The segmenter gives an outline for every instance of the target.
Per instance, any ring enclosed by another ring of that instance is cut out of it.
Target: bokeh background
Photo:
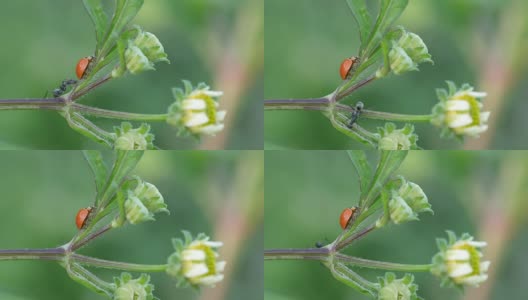
[[[165,113],[173,100],[170,88],[182,86],[181,80],[186,79],[194,83],[207,82],[213,89],[225,91],[220,106],[228,111],[225,123],[226,129],[214,138],[205,139],[201,142],[188,138],[178,138],[175,129],[164,123],[152,123],[157,145],[164,149],[262,149],[263,119],[261,100],[263,93],[263,0],[186,0],[180,1],[158,0],[146,2],[134,22],[148,31],[155,33],[163,44],[172,64],[158,64],[156,72],[146,72],[137,76],[127,76],[109,83],[82,99],[82,103],[108,109],[147,113]],[[23,0],[5,2],[0,11],[0,33],[1,39],[0,60],[0,99],[27,98],[40,98],[60,85],[62,80],[75,77],[74,69],[79,58],[92,54],[94,50],[95,36],[92,23],[81,1],[57,0],[36,1]],[[89,149],[100,148],[97,144],[70,129],[64,119],[54,112],[24,111],[0,111],[0,148],[16,149]],[[109,130],[121,122],[95,118],[97,124]]]
[[[445,230],[452,230],[459,234],[467,231],[479,240],[487,241],[488,245],[484,250],[484,258],[492,261],[488,281],[476,289],[468,288],[464,294],[455,289],[441,288],[437,278],[427,273],[415,273],[415,279],[419,286],[419,295],[429,300],[444,299],[486,300],[491,299],[526,299],[525,281],[528,276],[528,234],[528,152],[512,151],[430,151],[422,152],[412,151],[396,173],[420,185],[427,194],[435,215],[423,214],[420,221],[385,227],[368,235],[345,251],[349,255],[379,260],[404,263],[429,263],[437,250],[435,238],[446,237]],[[345,151],[267,151],[265,163],[265,248],[312,248],[318,240],[326,244],[332,241],[340,232],[338,220],[343,208],[356,205],[359,195],[357,176]],[[319,263],[311,261],[265,261],[265,300],[370,299],[334,279],[328,270]],[[383,275],[383,271],[356,269],[371,280]],[[368,152],[369,158],[374,166],[377,159],[377,152]]]
[[[489,94],[484,100],[484,109],[492,112],[489,122],[489,130],[478,139],[469,139],[464,143],[440,138],[438,129],[426,123],[417,123],[416,131],[420,138],[419,145],[426,149],[528,149],[528,133],[525,129],[528,125],[528,61],[525,55],[528,48],[528,2],[524,0],[486,0],[482,1],[466,0],[423,0],[411,2],[397,23],[420,35],[427,45],[435,63],[420,65],[421,72],[412,72],[399,76],[391,76],[362,88],[344,101],[349,104],[354,104],[359,100],[363,101],[367,109],[410,114],[428,114],[437,100],[434,89],[446,87],[445,80],[451,80],[460,85],[466,82]],[[330,94],[341,81],[338,70],[343,59],[357,54],[359,39],[355,22],[345,1],[317,1],[267,0],[265,4],[265,99],[304,98],[318,97]],[[265,139],[267,148],[306,149],[360,149],[364,147],[335,130],[327,119],[318,112],[292,111],[266,111],[265,116]],[[368,129],[375,129],[381,122],[367,120],[360,123]],[[379,1],[368,1],[374,5]]]
[[[158,215],[156,221],[134,226],[129,225],[121,229],[109,232],[80,251],[84,254],[114,260],[150,264],[164,263],[173,250],[171,238],[181,236],[181,230],[188,230],[194,234],[204,232],[214,239],[225,242],[219,253],[227,263],[224,281],[212,289],[204,289],[200,292],[193,289],[178,289],[174,280],[164,273],[153,273],[151,278],[155,286],[155,295],[162,299],[193,299],[200,300],[243,299],[262,299],[263,289],[263,264],[262,260],[263,234],[263,158],[262,152],[250,151],[187,152],[152,151],[145,154],[134,172],[141,178],[156,185],[163,195],[171,213]],[[95,187],[90,169],[80,151],[3,151],[0,157],[0,189],[2,193],[0,204],[0,249],[55,247],[67,243],[76,232],[75,216],[79,208],[92,205],[95,194]],[[0,261],[0,300],[10,300],[105,299],[69,278],[64,269],[56,263],[43,261]],[[90,268],[94,272],[109,281],[120,272]],[[114,158],[109,151],[106,156],[109,162]]]

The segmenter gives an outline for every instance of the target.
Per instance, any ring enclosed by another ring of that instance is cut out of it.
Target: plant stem
[[[368,110],[361,110],[361,117],[373,119],[383,120],[390,121],[413,122],[429,122],[433,117],[433,115],[411,115],[391,113],[383,112]]]
[[[154,121],[164,121],[168,118],[168,114],[144,114],[132,113],[102,109],[94,107],[87,106],[80,104],[76,103],[72,103],[70,106],[71,110],[75,111],[82,114],[99,117],[105,118],[125,120],[138,121],[147,121],[145,122]]]
[[[354,257],[339,253],[335,253],[335,259],[343,263],[366,268],[379,269],[397,271],[420,272],[428,272],[433,265],[431,264],[413,265],[415,264],[403,264],[386,262],[371,260],[355,257]]]
[[[0,261],[3,260],[50,260],[61,261],[65,254],[65,248],[58,248],[31,249],[14,249],[0,250]]]
[[[338,251],[344,248],[349,245],[354,241],[363,237],[372,231],[376,228],[375,224],[365,228],[358,232],[357,232],[351,236],[348,237],[341,241],[335,246],[335,250]]]
[[[126,271],[137,272],[164,272],[168,265],[166,264],[157,265],[137,264],[121,262],[112,261],[95,258],[73,253],[70,257],[71,260],[80,264],[89,266],[105,268],[110,269],[117,269]]]
[[[326,110],[330,102],[330,100],[326,97],[321,98],[296,99],[280,99],[264,100],[264,106],[265,110],[311,110]]]
[[[0,110],[40,110],[38,109],[56,110],[57,111],[62,109],[64,105],[64,98],[26,98],[24,99],[0,99]]]
[[[104,77],[99,79],[96,81],[85,87],[81,86],[82,89],[74,92],[71,96],[71,101],[74,101],[79,98],[86,94],[90,91],[110,80],[113,77],[109,74]]]
[[[264,250],[264,259],[267,260],[324,260],[328,258],[330,253],[328,249],[323,247],[324,248],[310,248],[296,249],[292,248],[278,249],[272,249]]]
[[[358,89],[368,84],[376,79],[376,76],[373,76],[371,77],[359,82],[356,84],[352,86],[343,92],[340,92],[340,93],[336,95],[335,100],[337,102],[345,98],[351,94]]]
[[[112,229],[112,225],[108,224],[107,225],[101,228],[97,231],[92,233],[85,238],[79,241],[72,245],[71,246],[71,251],[74,251],[81,248],[82,247],[87,244],[94,239]]]

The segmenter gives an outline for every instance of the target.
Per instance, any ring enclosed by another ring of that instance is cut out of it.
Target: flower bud
[[[149,211],[153,213],[164,212],[168,212],[167,207],[164,201],[163,197],[159,191],[153,184],[143,181],[138,178],[139,182],[137,186],[134,190],[133,194],[138,197]]]
[[[173,244],[176,250],[168,259],[168,266],[166,272],[171,276],[177,279],[178,286],[190,285],[194,287],[209,286],[213,286],[223,279],[223,273],[226,261],[218,261],[218,256],[217,249],[222,246],[222,242],[209,241],[209,237],[201,233],[194,240],[189,232],[183,231],[185,240],[177,239],[173,239]]]
[[[115,277],[114,280],[115,289],[114,296],[113,300],[151,300],[158,299],[153,296],[154,285],[149,284],[150,278],[147,274],[142,274],[138,279],[132,279],[132,276],[128,273],[122,273],[120,278]]]
[[[432,64],[431,56],[428,52],[427,47],[421,38],[417,34],[410,32],[405,31],[401,37],[397,42],[398,46],[402,47],[410,58],[412,59],[415,64],[426,62],[431,62]]]
[[[168,62],[167,55],[164,51],[164,47],[163,46],[155,35],[149,32],[141,31],[133,42],[152,63],[161,61]]]
[[[413,283],[414,279],[413,275],[407,273],[402,279],[396,279],[395,273],[385,273],[385,277],[379,277],[378,279],[380,287],[378,293],[378,300],[416,300],[421,299],[416,293],[418,286]]]
[[[389,203],[390,219],[396,224],[404,223],[409,221],[418,220],[418,215],[412,209],[405,201],[401,196],[395,196],[390,199]]]
[[[130,45],[125,51],[125,55],[126,67],[128,71],[132,74],[138,74],[144,71],[155,70],[154,65],[148,58],[141,50],[140,48],[134,45]]]
[[[473,91],[473,87],[465,83],[459,90],[453,82],[448,81],[449,90],[441,89],[436,90],[440,102],[433,107],[433,118],[430,122],[436,126],[442,128],[442,136],[454,136],[461,138],[464,136],[470,136],[477,137],[488,128],[487,124],[490,112],[482,112],[482,104],[479,100],[487,95],[486,93]]]
[[[114,148],[118,150],[142,150],[153,149],[154,147],[153,145],[154,135],[150,133],[150,125],[143,123],[139,128],[135,129],[132,128],[132,124],[127,122],[123,122],[120,127],[115,127],[115,133],[116,139],[114,144]]]
[[[397,180],[393,181],[389,186],[391,189],[391,198],[389,202],[390,219],[396,224],[403,223],[409,221],[418,220],[418,214],[422,212],[433,212],[426,196],[422,189],[416,184],[406,180],[400,175]]]
[[[453,232],[448,231],[448,240],[442,239],[437,239],[437,244],[439,248],[440,252],[433,257],[433,265],[431,272],[442,279],[442,285],[471,286],[477,286],[488,278],[487,273],[490,263],[489,261],[482,261],[482,253],[478,250],[486,246],[486,242],[473,241],[473,237],[466,233],[458,239]]]
[[[169,115],[167,119],[168,123],[174,126],[179,127],[181,131],[198,136],[203,135],[213,135],[222,130],[224,126],[223,121],[227,111],[219,111],[217,97],[221,96],[223,93],[219,91],[211,91],[208,86],[202,83],[193,89],[192,85],[188,81],[184,81],[185,91],[178,89],[173,90],[176,101],[169,107]]]
[[[414,183],[409,181],[405,181],[401,186],[398,193],[401,197],[405,199],[406,203],[410,206],[413,211],[418,212],[432,212],[431,205],[428,201],[428,199],[421,187]]]
[[[154,220],[154,214],[161,212],[169,212],[161,194],[155,186],[147,182],[143,181],[137,177],[136,179],[136,187],[132,190],[128,190],[128,195],[125,201],[125,207],[126,219],[132,224],[137,224],[148,221]]]
[[[414,132],[414,126],[410,124],[406,124],[403,129],[397,129],[393,123],[386,123],[384,128],[378,126],[378,132],[381,138],[378,143],[378,149],[383,150],[403,150],[418,149],[418,146],[416,144],[418,137]]]
[[[389,55],[390,67],[394,74],[398,75],[408,71],[413,71],[418,70],[417,65],[402,47],[396,45],[391,48]]]

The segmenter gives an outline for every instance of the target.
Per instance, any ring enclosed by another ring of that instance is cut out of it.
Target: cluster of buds
[[[486,96],[486,92],[476,92],[473,87],[468,84],[463,84],[459,90],[453,82],[447,80],[448,90],[442,89],[437,89],[437,95],[440,101],[433,109],[433,118],[430,122],[436,126],[442,128],[442,136],[448,137],[453,135],[460,138],[464,136],[469,136],[478,137],[480,133],[486,131],[488,127],[486,123],[490,115],[490,112],[483,112],[480,99]]]
[[[193,88],[191,82],[184,81],[185,90],[178,88],[173,88],[173,93],[175,101],[169,108],[167,122],[172,125],[180,129],[180,133],[189,134],[197,136],[204,135],[213,135],[221,131],[224,127],[223,121],[227,112],[223,110],[218,110],[218,98],[224,94],[220,91],[212,91],[205,83],[200,83],[197,87]]]
[[[416,184],[405,179],[401,175],[395,180],[387,185],[390,192],[390,199],[388,205],[391,221],[396,224],[400,224],[409,221],[418,220],[418,214],[422,212],[433,212],[427,197],[421,187]],[[384,219],[380,219],[377,224],[379,228],[384,225]]]
[[[144,181],[137,177],[136,177],[127,184],[131,187],[127,191],[126,199],[124,205],[126,220],[132,224],[138,224],[147,221],[154,220],[154,214],[162,212],[169,213],[167,206],[164,201],[163,197],[157,188],[152,184]],[[113,223],[113,227],[119,227],[123,223],[116,219]]]
[[[394,74],[398,75],[405,72],[418,70],[418,64],[426,62],[432,62],[431,56],[428,52],[428,48],[423,41],[417,34],[406,31],[404,28],[400,27],[392,34],[391,41],[392,46],[389,52],[390,69]],[[382,77],[386,75],[383,68],[376,73],[376,77]]]
[[[383,150],[405,150],[418,149],[417,143],[418,137],[414,132],[414,126],[410,124],[406,124],[402,129],[396,129],[395,124],[391,123],[386,123],[384,127],[378,127],[378,132],[380,136],[380,139],[378,143],[378,149]]]
[[[144,71],[154,70],[154,63],[159,62],[169,62],[163,46],[157,37],[152,33],[143,31],[139,26],[135,26],[133,30],[130,31],[130,35],[127,35],[126,48],[124,52],[125,67],[121,66],[113,70],[112,75],[114,77],[119,77],[123,75],[125,70],[127,70],[132,74],[138,74]]]
[[[131,123],[127,122],[123,122],[120,127],[115,127],[115,139],[114,148],[117,150],[146,150],[154,148],[153,142],[154,138],[154,135],[150,133],[150,125],[144,123],[138,128],[134,129]]]
[[[478,250],[486,246],[486,242],[474,241],[472,236],[468,234],[463,234],[458,240],[454,232],[448,231],[448,240],[442,239],[436,239],[440,252],[433,257],[433,265],[431,272],[442,279],[442,285],[455,285],[460,287],[464,285],[477,286],[488,278],[487,273],[490,263],[489,261],[482,261],[482,253]]]
[[[151,284],[149,284],[150,278],[147,274],[142,274],[138,279],[132,279],[131,274],[127,273],[122,273],[120,278],[114,278],[114,284],[115,288],[114,295],[114,300],[154,300],[159,298],[154,297],[153,294],[154,286]]]
[[[402,279],[396,279],[395,273],[386,273],[384,277],[379,277],[378,280],[380,287],[378,291],[378,300],[417,300],[422,298],[417,296],[418,285],[413,283],[414,279],[413,275],[407,273]]]
[[[217,249],[223,245],[222,242],[214,241],[209,241],[209,237],[204,234],[199,234],[194,240],[189,232],[183,230],[184,240],[178,239],[173,239],[173,243],[175,251],[168,259],[168,265],[166,272],[171,276],[177,279],[178,286],[185,286],[190,285],[196,288],[203,286],[215,286],[215,284],[223,280],[223,273],[226,261],[218,261],[218,256]]]

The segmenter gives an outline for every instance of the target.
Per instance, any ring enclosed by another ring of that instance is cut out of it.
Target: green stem
[[[62,260],[65,255],[65,249],[60,247],[56,248],[34,249],[14,249],[0,250],[0,261],[5,260],[51,260],[58,261]]]
[[[264,259],[267,260],[324,260],[328,259],[329,255],[329,250],[326,248],[305,248],[301,249],[288,248],[284,249],[272,249],[264,250]]]
[[[368,268],[375,269],[380,269],[393,271],[412,272],[429,272],[433,265],[431,264],[423,264],[419,265],[411,264],[403,264],[371,260],[355,257],[354,257],[339,253],[335,253],[335,259],[345,264],[350,264],[355,266]]]
[[[319,110],[321,111],[326,110],[330,102],[329,97],[323,97],[321,98],[297,99],[280,99],[264,100],[264,106],[265,110]]]
[[[90,91],[112,79],[112,76],[109,74],[88,85],[87,82],[91,82],[87,80],[82,81],[80,85],[77,87],[75,87],[75,90],[71,96],[71,100],[74,101],[79,98],[86,94]],[[98,71],[96,70],[92,70],[96,72],[94,74]]]
[[[87,115],[105,118],[125,120],[136,121],[154,122],[155,121],[166,121],[168,114],[144,114],[132,113],[102,109],[83,105],[77,103],[73,103],[70,105],[70,109],[76,112]]]
[[[383,112],[368,110],[361,110],[361,117],[373,119],[384,120],[388,121],[409,122],[430,122],[434,115],[411,115],[391,113]]]
[[[94,239],[100,236],[113,228],[112,227],[109,223],[95,232],[92,233],[83,239],[71,244],[71,249],[69,250],[74,251],[80,249]]]
[[[116,269],[125,271],[138,272],[163,272],[167,269],[168,265],[166,264],[157,265],[137,264],[105,260],[73,253],[70,257],[71,261],[84,265],[95,267],[98,267],[110,269]]]
[[[0,99],[0,110],[53,110],[58,111],[63,108],[65,103],[63,98],[28,98],[24,99]]]

